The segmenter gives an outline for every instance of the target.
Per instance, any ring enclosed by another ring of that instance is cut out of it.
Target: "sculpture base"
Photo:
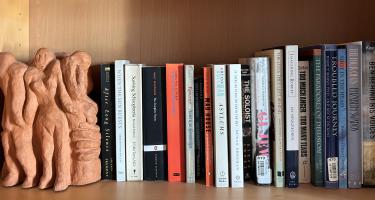
[[[101,164],[100,159],[95,159],[97,160],[85,161],[72,161],[76,164],[73,165],[74,167],[72,175],[72,181],[71,185],[77,185],[75,186],[90,184],[99,181],[101,178]]]

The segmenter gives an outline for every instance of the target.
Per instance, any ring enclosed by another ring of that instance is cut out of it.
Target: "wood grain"
[[[284,44],[293,43],[303,45],[319,43],[333,43],[357,40],[375,40],[375,21],[372,16],[375,1],[369,0],[360,0],[356,1],[348,0],[285,0],[281,1],[267,0],[139,0],[109,0],[105,1],[97,0],[30,0],[30,54],[34,54],[39,47],[47,47],[56,51],[65,51],[70,52],[77,49],[85,50],[91,54],[95,63],[109,62],[121,58],[126,58],[134,62],[140,62],[146,64],[163,64],[167,62],[182,62],[195,64],[222,63],[236,62],[238,57],[249,56],[256,50]]]
[[[19,59],[24,61],[29,59],[29,0],[1,0],[0,3],[0,52],[4,51],[11,52]]]

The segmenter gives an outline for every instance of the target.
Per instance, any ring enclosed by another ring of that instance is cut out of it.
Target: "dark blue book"
[[[347,71],[346,50],[346,46],[337,48],[338,64],[338,100],[339,130],[338,134],[339,140],[338,139],[339,151],[339,188],[348,188],[347,163],[347,138],[348,134],[347,129]]]
[[[194,79],[194,119],[195,147],[195,175],[196,180],[200,180],[204,179],[205,175],[205,148],[204,143],[205,145],[204,132],[204,125],[203,92],[203,78],[200,73],[197,73],[195,78]]]

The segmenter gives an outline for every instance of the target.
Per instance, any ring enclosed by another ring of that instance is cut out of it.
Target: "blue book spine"
[[[338,99],[339,104],[338,110],[339,120],[338,125],[339,123],[339,130],[338,134],[339,140],[338,139],[339,145],[339,184],[339,188],[348,188],[347,167],[347,91],[347,75],[346,52],[346,47],[337,49],[338,59],[338,69],[339,77],[338,94],[339,92]]]
[[[325,150],[324,159],[325,173],[324,179],[326,188],[338,188],[338,78],[337,55],[337,51],[335,46],[326,45],[324,54],[325,58],[324,67],[325,78],[324,95],[325,104],[323,110],[325,118],[324,123],[324,130],[325,134],[324,141]]]

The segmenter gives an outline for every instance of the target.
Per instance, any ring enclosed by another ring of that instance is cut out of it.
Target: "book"
[[[184,182],[186,179],[185,149],[185,135],[184,100],[184,68],[183,64],[166,64],[166,91],[167,113],[167,130],[168,164],[168,181],[173,182]]]
[[[143,141],[142,108],[142,64],[126,64],[125,69],[125,121],[126,127],[125,131],[126,135],[126,173],[127,181],[139,181],[143,180]]]
[[[283,60],[283,49],[270,49],[272,50],[259,51],[254,54],[257,56],[265,56],[269,57],[271,66],[270,70],[271,78],[271,103],[272,121],[270,129],[271,130],[270,134],[273,145],[273,154],[272,158],[274,166],[273,167],[274,171],[273,175],[274,183],[276,187],[285,187],[285,149],[284,144],[285,136],[284,101],[284,83]]]
[[[375,66],[375,42],[371,41],[361,41],[362,49],[362,98],[362,123],[363,145],[363,186],[375,186],[375,119]]]
[[[186,157],[185,155],[186,161],[186,183],[195,183],[195,140],[194,135],[195,137],[194,128],[194,65],[184,65],[184,82],[185,104],[185,148]]]
[[[167,180],[167,124],[165,90],[165,67],[151,67],[147,66],[142,69],[142,96],[145,101],[142,101],[143,121],[143,172],[144,180]]]
[[[300,141],[299,162],[299,183],[310,183],[311,179],[310,158],[310,106],[309,102],[310,96],[310,88],[309,61],[298,61],[299,75],[299,88],[300,96],[299,94],[300,112],[300,121],[299,119],[300,127]]]
[[[263,185],[267,185],[272,183],[272,176],[270,154],[270,138],[269,136],[271,120],[270,95],[270,70],[269,61],[267,57],[259,57],[255,58],[251,58],[250,63],[251,61],[250,70],[251,78],[252,108],[252,124],[253,158],[254,168],[256,180],[257,184]]]
[[[227,113],[227,95],[226,72],[226,66],[218,64],[212,66],[212,76],[213,110],[213,120],[214,149],[215,187],[229,187],[229,172],[228,165],[229,161],[228,148],[228,136]]]
[[[125,145],[125,108],[124,104],[125,100],[124,85],[125,87],[124,74],[124,69],[126,64],[130,64],[128,60],[116,60],[114,67],[114,82],[115,91],[114,89],[115,96],[114,94],[115,102],[115,122],[116,144],[116,181],[125,181],[126,179]]]
[[[361,46],[353,44],[346,44],[347,58],[347,110],[348,146],[348,188],[360,188],[362,184],[362,133],[361,129],[362,125],[362,120],[361,113],[362,107],[361,103],[362,99],[361,94],[361,69],[361,50]]]
[[[194,116],[195,150],[195,163],[196,180],[204,180],[205,172],[205,148],[204,143],[205,145],[204,126],[204,104],[203,83],[202,70],[195,70],[194,87]]]
[[[204,67],[203,70],[203,76],[204,110],[204,122],[205,144],[205,182],[206,186],[213,186],[214,184],[214,166],[213,139],[213,123],[212,125],[213,120],[212,109],[213,109],[212,100],[212,68],[210,67]]]
[[[337,50],[338,58],[338,113],[339,119],[338,123],[339,127],[338,134],[339,139],[338,143],[339,147],[339,188],[347,188],[348,179],[347,156],[348,137],[347,124],[347,67],[346,54],[347,54],[345,46],[339,46]]]
[[[299,50],[299,55],[300,59],[305,60],[309,60],[311,89],[311,100],[310,102],[311,110],[310,114],[311,118],[311,154],[311,181],[313,185],[318,186],[324,186],[323,179],[324,179],[323,172],[324,169],[323,164],[323,154],[324,150],[323,145],[323,139],[322,118],[323,120],[322,111],[322,51],[320,47],[306,47]]]
[[[229,132],[229,141],[230,163],[230,185],[235,188],[244,187],[244,181],[243,158],[243,141],[242,118],[242,96],[241,73],[241,64],[227,64],[228,92],[228,104]]]

